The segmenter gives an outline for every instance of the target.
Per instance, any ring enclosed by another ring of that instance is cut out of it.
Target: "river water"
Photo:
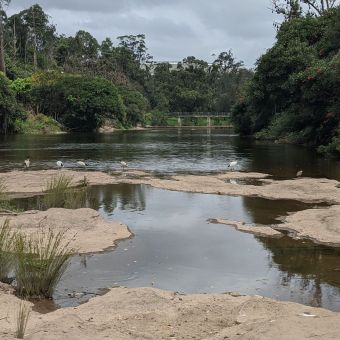
[[[294,201],[270,201],[258,198],[235,197],[177,192],[157,189],[142,185],[122,185],[96,186],[91,188],[91,205],[106,218],[121,221],[129,226],[134,235],[131,239],[119,242],[116,249],[104,253],[79,256],[73,258],[56,291],[55,302],[61,306],[76,305],[108,287],[118,286],[139,287],[149,286],[178,291],[183,293],[236,291],[245,294],[258,294],[277,299],[293,301],[340,311],[340,250],[317,245],[303,240],[295,240],[287,236],[280,239],[265,238],[239,232],[228,226],[209,223],[209,218],[222,218],[253,223],[272,224],[280,216],[313,206]],[[239,160],[239,170],[267,172],[278,178],[291,178],[298,169],[303,169],[307,176],[336,178],[340,177],[339,163],[321,158],[311,150],[296,146],[254,142],[249,139],[241,139],[229,130],[152,130],[99,135],[23,136],[10,136],[0,142],[0,170],[20,168],[23,159],[30,154],[34,169],[53,168],[56,160],[63,160],[66,166],[72,168],[77,160],[84,159],[89,163],[89,170],[95,169],[102,170],[119,168],[119,160],[126,160],[132,168],[153,170],[162,173],[184,173],[217,171],[224,170],[229,160]],[[16,200],[17,204],[26,208],[35,207],[35,198]]]
[[[89,165],[89,169],[103,170],[119,168],[119,162],[123,160],[129,163],[130,167],[134,168],[158,171],[163,173],[184,172],[218,171],[225,170],[228,162],[236,159],[239,163],[237,169],[245,171],[256,171],[269,173],[278,178],[292,178],[298,170],[302,169],[305,176],[316,177],[340,178],[340,162],[325,159],[317,155],[313,150],[299,146],[274,144],[269,142],[261,142],[239,137],[230,129],[156,129],[154,130],[118,132],[112,134],[73,134],[45,136],[29,136],[22,135],[0,136],[0,170],[22,169],[24,159],[29,155],[31,159],[33,169],[54,168],[57,160],[63,161],[66,167],[73,168],[77,160],[85,160]]]

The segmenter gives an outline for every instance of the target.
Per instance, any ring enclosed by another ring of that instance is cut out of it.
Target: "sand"
[[[125,288],[116,288],[110,290],[106,295],[93,298],[89,302],[74,308],[65,308],[43,315],[32,311],[27,327],[25,339],[36,340],[52,340],[70,339],[74,340],[113,339],[117,340],[140,339],[158,340],[165,339],[208,339],[212,340],[223,339],[290,340],[313,339],[339,339],[340,329],[340,314],[319,308],[315,308],[293,303],[276,301],[258,296],[242,296],[238,294],[198,294],[186,295],[150,288],[129,289]],[[16,315],[20,301],[14,296],[0,291],[0,303],[2,307],[0,313],[0,338],[4,340],[12,339],[16,328]]]
[[[285,217],[282,217],[282,223],[269,226],[265,226],[257,224],[247,224],[241,221],[233,221],[221,219],[211,219],[210,222],[223,224],[232,226],[240,231],[254,234],[254,235],[270,237],[282,237],[283,235],[280,230],[288,231],[292,237],[299,239],[300,238],[312,240],[314,243],[326,245],[334,247],[340,247],[340,205],[333,205],[333,206],[325,208],[308,209],[293,213]]]
[[[78,253],[85,253],[100,252],[113,247],[118,240],[129,238],[132,235],[127,226],[119,222],[107,221],[95,210],[87,208],[73,210],[60,208],[53,208],[46,211],[29,211],[17,215],[13,215],[0,216],[0,225],[8,218],[11,227],[26,234],[33,234],[45,230],[51,229],[55,232],[65,232],[65,242],[70,242],[69,247],[74,249]]]
[[[37,194],[42,192],[46,186],[46,182],[55,175],[63,174],[73,178],[73,184],[78,185],[85,176],[91,185],[101,185],[122,183],[139,184],[144,184],[159,188],[178,191],[252,197],[260,197],[273,200],[284,199],[288,199],[297,200],[308,203],[319,203],[324,202],[332,204],[340,204],[340,183],[335,180],[312,178],[301,178],[279,181],[268,179],[269,174],[237,172],[228,172],[220,174],[202,175],[188,175],[174,176],[164,179],[154,177],[151,173],[135,170],[129,170],[125,172],[111,172],[111,174],[97,171],[77,171],[65,169],[61,170],[21,171],[14,171],[0,174],[0,179],[2,179],[7,186],[6,192],[13,196],[24,196],[30,194]],[[256,179],[261,185],[239,184],[234,180],[246,180],[248,179]]]
[[[223,224],[228,225],[233,227],[237,230],[242,232],[249,233],[259,236],[262,236],[275,238],[279,238],[284,236],[285,235],[273,228],[273,227],[265,225],[258,225],[260,224],[253,225],[247,224],[243,222],[230,220],[220,219],[211,219],[210,222],[213,223]]]

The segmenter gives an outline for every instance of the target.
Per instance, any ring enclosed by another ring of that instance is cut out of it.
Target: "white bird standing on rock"
[[[82,161],[77,161],[77,165],[81,167],[86,168],[86,163]]]
[[[57,161],[56,164],[59,169],[63,168],[64,166],[63,162],[61,161]]]
[[[229,163],[228,167],[232,168],[236,166],[238,163],[237,161],[233,161]]]
[[[28,156],[24,162],[24,165],[27,170],[30,166],[30,159]]]
[[[296,173],[296,177],[301,177],[303,173],[303,171],[301,170]]]
[[[123,170],[128,167],[128,165],[125,161],[121,161],[120,163]]]

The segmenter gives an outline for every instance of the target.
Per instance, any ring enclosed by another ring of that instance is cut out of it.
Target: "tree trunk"
[[[2,15],[0,13],[0,71],[6,74],[5,56],[4,41],[4,28]],[[1,7],[0,5],[0,9],[1,11]]]

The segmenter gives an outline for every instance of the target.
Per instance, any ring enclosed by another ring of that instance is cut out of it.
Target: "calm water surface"
[[[287,236],[281,239],[265,238],[239,232],[228,226],[208,223],[209,218],[221,218],[268,224],[276,222],[276,217],[311,206],[293,201],[268,201],[263,199],[186,193],[162,190],[139,185],[111,185],[91,188],[93,198],[92,207],[101,212],[104,217],[126,223],[134,234],[133,238],[120,242],[115,250],[106,253],[74,257],[55,294],[56,303],[62,306],[74,305],[100,292],[103,288],[122,285],[130,287],[151,286],[188,293],[237,291],[246,294],[257,294],[279,299],[293,301],[340,311],[340,250],[316,245],[306,241],[294,240]],[[22,168],[22,160],[30,154],[33,169],[55,168],[55,160],[63,160],[66,166],[72,168],[77,160],[87,160],[90,170],[118,169],[120,160],[126,160],[133,168],[153,170],[162,173],[223,171],[230,160],[239,160],[239,170],[267,172],[278,178],[292,178],[298,169],[303,169],[306,176],[335,178],[340,180],[340,162],[323,159],[311,150],[297,146],[266,143],[240,138],[229,129],[213,130],[173,130],[120,132],[108,135],[10,136],[0,139],[0,171]],[[36,207],[36,198],[16,201],[23,208]]]
[[[118,168],[120,160],[126,160],[132,168],[153,170],[161,172],[184,172],[217,171],[226,169],[226,164],[232,160],[239,160],[238,170],[267,172],[279,178],[289,178],[294,176],[298,170],[303,169],[306,176],[317,177],[326,177],[340,179],[340,162],[325,159],[317,155],[313,150],[299,146],[274,144],[269,142],[257,142],[250,139],[243,139],[233,133],[231,129],[165,129],[161,130],[153,130],[122,132],[117,132],[113,134],[80,134],[48,136],[26,136],[20,135],[0,137],[0,170],[8,170],[16,168],[22,168],[23,160],[29,155],[32,161],[32,168],[36,169],[47,168],[54,168],[56,160],[62,160],[68,168],[73,168],[77,160],[86,160],[90,169],[102,170]]]
[[[98,210],[105,218],[121,221],[129,226],[135,236],[128,240],[120,242],[115,250],[100,254],[78,256],[74,257],[55,294],[55,302],[62,306],[76,305],[100,292],[103,288],[115,286],[140,287],[148,286],[188,293],[237,291],[246,294],[258,294],[277,299],[293,301],[314,306],[320,306],[340,311],[340,250],[314,245],[310,242],[292,239],[287,236],[280,239],[265,238],[239,232],[228,226],[208,223],[207,219],[220,217],[255,223],[271,224],[276,222],[276,217],[313,206],[293,201],[269,201],[259,198],[233,197],[215,195],[184,193],[157,189],[142,185],[123,185],[96,186],[91,189],[92,207]],[[18,201],[24,208],[34,207],[34,198]]]

